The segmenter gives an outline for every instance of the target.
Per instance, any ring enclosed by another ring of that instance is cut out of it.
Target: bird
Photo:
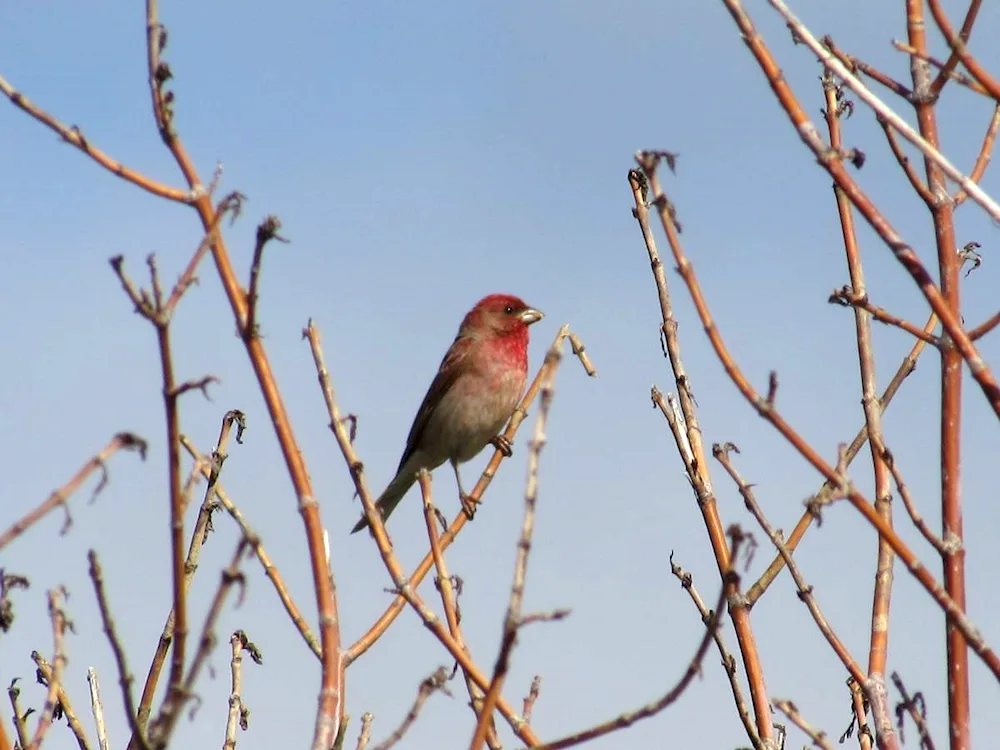
[[[510,456],[511,445],[500,433],[519,402],[527,380],[528,327],[544,318],[543,313],[527,304],[519,297],[507,294],[491,294],[480,300],[464,317],[454,340],[444,357],[414,419],[395,476],[375,503],[384,521],[388,518],[414,483],[420,469],[431,471],[449,460],[454,471],[463,508],[472,515],[459,473],[459,464],[469,461],[491,443]],[[355,533],[370,525],[364,514],[350,533]]]

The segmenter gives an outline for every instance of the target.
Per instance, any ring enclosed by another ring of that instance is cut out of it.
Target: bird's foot
[[[506,457],[508,458],[512,456],[512,444],[507,438],[502,435],[497,435],[490,440],[490,443]]]
[[[463,510],[470,521],[473,520],[478,506],[481,501],[469,495],[461,494],[460,496],[460,500]]]

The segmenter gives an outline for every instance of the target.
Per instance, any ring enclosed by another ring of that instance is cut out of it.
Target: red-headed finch
[[[376,502],[383,519],[387,519],[414,483],[419,469],[433,470],[448,460],[454,469],[460,496],[466,500],[457,465],[473,458],[491,441],[507,452],[510,447],[498,433],[511,416],[525,388],[527,373],[528,326],[542,319],[543,314],[512,295],[494,294],[481,299],[464,318],[454,341],[446,354],[413,422],[396,475]],[[353,534],[368,526],[367,518],[363,516],[353,529]]]

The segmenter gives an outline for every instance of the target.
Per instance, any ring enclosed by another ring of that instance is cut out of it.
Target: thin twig
[[[60,533],[65,534],[71,526],[71,518],[68,511],[67,501],[80,487],[93,472],[100,470],[102,475],[100,481],[92,494],[91,502],[106,486],[110,477],[105,462],[121,449],[138,451],[141,458],[145,461],[147,446],[146,441],[131,433],[122,432],[115,435],[105,447],[83,465],[69,481],[49,496],[43,503],[20,519],[0,535],[0,550],[55,508],[62,506],[66,513],[65,520]]]
[[[245,196],[235,190],[220,201],[215,210],[215,215],[210,227],[206,232],[191,258],[185,270],[180,276],[164,306],[165,315],[172,315],[173,311],[188,288],[197,281],[195,273],[202,260],[218,237],[218,231],[222,221],[227,213],[231,214],[233,222],[240,214]]]
[[[442,665],[434,673],[423,680],[419,687],[417,696],[411,708],[397,729],[385,740],[374,748],[374,750],[388,750],[400,741],[418,717],[423,706],[427,700],[434,692],[441,691],[449,695],[446,685],[448,678],[448,670]]]
[[[321,658],[321,651],[319,642],[295,603],[279,570],[265,549],[261,537],[249,524],[236,504],[217,480],[214,486],[215,497],[240,528],[244,537],[255,553],[267,577],[271,582],[288,615],[317,659]],[[180,435],[181,444],[195,460],[199,469],[206,478],[211,479],[211,465],[186,436]]]
[[[948,552],[947,546],[943,540],[933,533],[917,509],[908,487],[905,483],[895,458],[891,451],[882,444],[879,448],[890,471],[904,504],[905,508],[913,523],[924,537],[939,553],[944,554]]]
[[[199,566],[200,552],[207,538],[215,505],[216,490],[220,473],[227,455],[226,451],[233,427],[237,429],[236,440],[240,443],[245,426],[245,415],[238,410],[229,410],[222,418],[218,439],[211,459],[201,456],[196,458],[195,470],[207,473],[208,482],[198,516],[193,527],[186,555],[183,559],[183,569],[181,598],[185,599]],[[145,730],[152,708],[152,702],[167,654],[175,636],[177,617],[177,610],[173,607],[167,616],[143,686],[137,716],[140,726]],[[184,700],[176,691],[173,696],[168,694],[167,700]],[[183,442],[185,436],[178,434],[178,442]],[[186,503],[182,492],[182,506]]]
[[[739,575],[733,568],[726,574],[714,612],[714,616],[706,626],[706,630],[695,652],[684,673],[674,686],[661,697],[637,709],[620,714],[612,719],[587,729],[543,745],[538,746],[535,750],[560,750],[580,744],[630,726],[638,721],[654,716],[669,706],[681,696],[695,676],[700,675],[702,662],[713,641],[715,631],[720,627],[724,612],[724,606],[728,598],[737,594],[739,590]],[[732,546],[729,551],[729,559],[736,560],[741,546],[745,538],[737,527],[731,527]]]
[[[39,750],[48,730],[51,726],[56,709],[60,704],[59,697],[62,690],[62,679],[66,663],[64,639],[68,621],[62,606],[65,601],[65,593],[57,589],[48,591],[48,609],[52,625],[53,645],[53,656],[48,674],[48,690],[45,702],[30,744],[26,746],[26,750]],[[39,659],[34,652],[35,663],[40,665]],[[80,741],[81,733],[76,737]],[[80,723],[76,722],[78,728]]]
[[[245,632],[237,629],[230,638],[231,650],[231,690],[229,700],[229,705],[223,750],[234,750],[236,743],[236,730],[237,724],[243,732],[248,729],[250,710],[242,699],[242,670],[243,652],[247,651],[255,663],[262,664],[262,658],[258,649],[248,638]]]
[[[131,690],[133,678],[128,668],[125,652],[116,632],[104,586],[103,572],[95,552],[92,548],[88,553],[89,567],[89,574],[94,587],[104,630],[115,658],[126,716],[132,733],[130,744],[134,741],[141,750],[150,750],[144,730],[138,723],[136,709]]]
[[[151,743],[154,750],[163,750],[169,743],[184,704],[194,693],[194,687],[207,660],[216,643],[214,627],[231,590],[234,586],[239,586],[239,595],[236,606],[240,605],[244,598],[246,580],[239,568],[240,562],[246,551],[247,541],[241,538],[236,547],[229,565],[222,572],[220,581],[202,627],[197,650],[181,687],[175,694],[180,697],[175,701],[165,700],[157,716],[149,725]]]
[[[974,79],[963,73],[957,71],[952,68],[946,69],[947,65],[953,60],[958,61],[957,56],[951,56],[948,61],[943,62],[935,57],[908,44],[894,39],[891,44],[897,50],[913,56],[930,64],[941,71],[935,80],[934,85],[939,81],[953,80],[979,94],[989,97],[989,92]]]
[[[281,224],[280,220],[275,215],[269,215],[258,225],[256,233],[256,241],[252,260],[247,298],[247,321],[243,333],[244,337],[255,337],[259,335],[257,319],[257,309],[259,297],[258,290],[260,273],[264,248],[268,242],[274,240],[285,243],[289,241],[278,234]]]
[[[436,585],[441,595],[442,604],[450,633],[462,649],[471,657],[460,627],[460,614],[458,604],[458,594],[441,548],[438,526],[438,511],[433,502],[430,473],[422,469],[417,476],[423,501],[423,513],[436,572]],[[470,674],[463,669],[463,675],[470,698],[470,705],[478,723],[483,710],[483,700],[485,692],[476,685]],[[491,750],[497,750],[500,746],[493,717],[489,716],[490,728],[486,736],[486,741]]]
[[[152,194],[169,200],[189,204],[194,200],[193,192],[170,187],[129,168],[92,144],[77,126],[68,127],[54,117],[38,107],[25,96],[15,89],[7,80],[0,76],[0,91],[17,107],[58,134],[64,141],[75,147],[110,172]]]
[[[91,700],[92,711],[95,719],[96,730],[99,750],[109,750],[110,748],[104,716],[103,705],[101,700],[99,684],[96,671],[92,666],[88,670],[88,682]]]
[[[370,742],[371,729],[374,716],[371,712],[365,712],[362,716],[358,740],[356,747],[356,750],[366,750],[369,740]]]
[[[1000,126],[1000,103],[998,103],[986,131],[980,151],[969,177],[976,182],[980,182],[991,160],[994,146]],[[954,194],[953,201],[956,208],[964,202],[968,196],[961,188]],[[970,338],[975,339],[970,332]]]
[[[870,314],[874,319],[884,324],[894,326],[933,346],[940,346],[938,337],[927,333],[915,324],[893,315],[884,309],[871,303],[867,294],[860,294],[847,285],[832,292],[828,301],[831,303],[863,310]]]
[[[896,135],[896,131],[888,121],[881,117],[877,117],[877,122],[882,128],[890,149],[914,190],[927,206],[933,206],[935,201],[934,196],[916,170],[913,163],[905,152]]]
[[[546,443],[546,427],[554,393],[555,378],[562,356],[559,347],[552,347],[546,355],[547,375],[542,384],[538,413],[533,437],[529,445],[527,485],[525,491],[525,506],[520,536],[518,541],[514,572],[507,609],[504,618],[500,648],[496,661],[492,678],[477,725],[470,743],[470,750],[479,750],[485,739],[490,724],[489,720],[499,698],[509,667],[510,658],[522,621],[522,606],[528,560],[533,537],[538,491],[538,477],[540,454]]]
[[[725,643],[721,628],[716,628],[713,637],[721,658],[721,663],[728,677],[738,713],[753,747],[757,750],[762,750],[762,745],[753,722],[738,676],[736,659],[729,651]],[[675,563],[672,551],[669,560],[672,574],[679,580],[682,588],[687,591],[699,614],[702,622],[708,625],[716,615],[705,604],[700,594],[693,584],[693,578],[691,574]]]
[[[827,738],[826,733],[821,730],[817,730],[811,727],[800,714],[794,703],[788,700],[774,699],[773,706],[786,715],[796,726],[810,737],[816,747],[821,748],[821,750],[834,750],[833,746]]]
[[[883,415],[886,411],[905,379],[915,370],[918,359],[926,347],[924,340],[917,340],[909,352],[903,359],[894,375],[878,400],[877,406]],[[758,579],[747,591],[747,598],[751,607],[760,598],[784,567],[784,558],[777,552],[771,563]],[[815,514],[807,506],[785,543],[789,550],[794,552],[809,527],[816,518]],[[845,464],[848,468],[868,440],[868,428],[867,421],[861,426],[845,452]],[[836,484],[826,479],[813,499],[821,505],[825,503],[836,489]],[[937,317],[932,313],[926,322],[923,330],[929,334],[937,327]]]
[[[900,82],[856,57],[848,54],[839,49],[830,35],[825,35],[821,40],[827,49],[852,71],[859,71],[887,88],[901,98],[908,101],[912,100],[914,95],[910,89]]]
[[[27,748],[29,744],[29,738],[26,721],[27,713],[21,710],[19,700],[20,690],[16,685],[18,678],[14,678],[7,689],[9,699],[11,703],[13,711],[12,719],[14,723],[18,749]]]
[[[833,184],[851,285],[845,286],[839,295],[835,292],[831,300],[854,305],[855,328],[865,424],[868,435],[876,497],[875,510],[888,524],[892,524],[892,512],[889,474],[884,456],[879,449],[883,434],[880,408],[877,396],[877,376],[870,315],[881,322],[893,324],[913,333],[920,339],[924,332],[915,326],[871,305],[868,298],[861,254],[857,239],[852,205],[839,185]],[[884,682],[891,614],[890,607],[893,579],[894,554],[883,538],[878,537],[875,579],[871,612],[867,676],[870,682],[864,683],[883,749],[896,746],[896,742],[880,687]],[[827,121],[831,145],[835,149],[843,149],[841,119],[830,111],[836,107],[836,85],[828,71],[823,77],[824,94],[827,104]],[[865,721],[864,711],[857,715],[859,726]],[[891,129],[885,129],[890,142],[895,143]],[[819,612],[810,590],[809,598],[815,606],[814,618]],[[856,675],[852,673],[851,682],[861,685]],[[762,525],[766,523],[761,512],[757,519]],[[752,495],[747,487],[748,508]],[[796,584],[801,584],[801,578],[795,578]],[[871,743],[861,739],[862,746]],[[779,552],[789,552],[779,547]],[[735,478],[734,469],[729,472]]]
[[[851,655],[846,646],[835,633],[816,602],[812,586],[807,583],[786,546],[780,532],[776,531],[767,519],[756,500],[751,486],[744,481],[733,465],[729,456],[730,452],[740,452],[733,443],[713,444],[713,454],[733,480],[744,500],[746,506],[768,538],[783,557],[797,588],[799,598],[805,603],[818,627],[846,669],[860,685],[864,682],[866,674]]]
[[[522,711],[522,717],[525,721],[530,723],[534,707],[540,693],[541,683],[542,680],[541,675],[535,675],[531,683],[528,694],[524,699]]]
[[[81,750],[90,750],[90,745],[83,727],[73,708],[69,697],[61,681],[57,681],[57,702],[66,718],[69,726]],[[51,664],[36,651],[32,653],[32,658],[38,669],[38,673],[44,681],[43,684],[51,685],[53,681],[53,670]]]
[[[984,322],[969,332],[970,339],[976,340],[984,336],[995,328],[1000,322],[1000,312],[996,313]]]

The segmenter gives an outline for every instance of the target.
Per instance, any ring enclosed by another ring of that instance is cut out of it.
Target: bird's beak
[[[526,325],[530,325],[539,321],[545,316],[541,311],[529,307],[520,312],[519,317],[522,322]]]

